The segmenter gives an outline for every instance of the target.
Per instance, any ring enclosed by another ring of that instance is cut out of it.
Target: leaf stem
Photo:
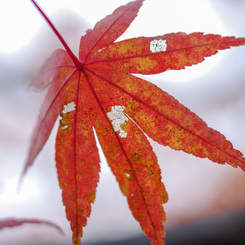
[[[71,58],[74,64],[79,70],[83,68],[83,63],[79,61],[79,60],[72,51],[66,42],[60,34],[56,28],[45,13],[44,12],[39,6],[36,2],[35,0],[31,0],[31,1],[37,9],[40,14],[42,15],[54,32],[60,41],[63,45],[66,50]]]

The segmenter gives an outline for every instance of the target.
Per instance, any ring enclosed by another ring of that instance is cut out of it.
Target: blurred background
[[[65,236],[61,236],[55,229],[42,225],[26,225],[17,228],[1,230],[0,235],[0,245],[72,245],[69,224],[66,220],[64,207],[61,198],[61,192],[57,180],[54,157],[54,146],[57,124],[48,142],[25,177],[20,193],[16,193],[16,185],[26,159],[32,133],[37,120],[37,116],[45,94],[32,91],[28,86],[40,65],[48,58],[54,49],[62,47],[56,37],[28,0],[0,0],[0,125],[0,218],[18,217],[46,219],[57,223],[65,231]],[[206,159],[195,158],[182,152],[178,152],[151,142],[157,155],[162,171],[163,181],[169,194],[169,201],[164,207],[167,214],[167,236],[165,240],[168,245],[201,244],[209,245],[228,244],[240,245],[245,244],[245,173],[226,165],[221,166]],[[234,147],[245,154],[245,95],[245,47],[237,47],[217,53],[200,64],[180,71],[169,71],[159,75],[143,77],[147,80],[153,82],[172,95],[206,121],[209,126],[221,132],[233,143]],[[202,32],[245,37],[245,1],[241,0],[196,0],[146,0],[134,22],[120,39],[141,36],[154,36],[172,32]],[[129,211],[127,203],[105,161],[102,154],[102,170],[95,203],[82,239],[82,244],[150,244]],[[125,0],[61,0],[38,0],[40,5],[50,17],[76,54],[78,53],[79,40],[87,28],[92,28],[95,23],[121,5],[130,2]]]

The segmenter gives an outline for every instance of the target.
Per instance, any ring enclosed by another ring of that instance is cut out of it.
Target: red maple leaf
[[[119,8],[111,15],[105,18],[96,24],[93,30],[89,30],[81,39],[78,59],[72,52],[48,18],[33,0],[32,0],[63,44],[66,50],[56,50],[40,70],[32,84],[39,89],[49,88],[43,104],[33,137],[28,159],[25,166],[24,174],[32,163],[46,142],[59,115],[61,118],[56,140],[56,164],[60,186],[63,190],[62,195],[67,217],[70,222],[73,233],[73,244],[80,244],[80,238],[83,234],[82,227],[86,226],[87,220],[91,212],[91,204],[95,199],[96,188],[99,180],[100,162],[94,131],[98,138],[109,165],[117,180],[123,194],[127,197],[128,203],[134,217],[140,224],[142,229],[151,240],[153,244],[164,244],[163,238],[165,234],[163,224],[166,219],[162,204],[167,202],[168,196],[161,179],[161,171],[158,165],[156,157],[146,135],[162,145],[186,152],[202,158],[208,158],[212,161],[222,164],[226,163],[245,170],[245,160],[240,152],[234,149],[231,143],[220,133],[208,127],[205,122],[174,98],[151,83],[132,75],[132,73],[147,74],[154,74],[163,72],[170,69],[178,70],[203,61],[205,57],[213,55],[219,50],[245,44],[245,38],[225,37],[217,35],[198,33],[187,34],[183,33],[172,33],[161,36],[133,38],[119,42],[114,42],[128,27],[135,17],[144,0],[137,0]]]

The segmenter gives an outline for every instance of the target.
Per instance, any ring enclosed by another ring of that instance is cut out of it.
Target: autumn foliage
[[[122,192],[127,198],[130,209],[134,217],[140,224],[142,229],[151,240],[153,245],[165,244],[163,238],[165,234],[163,223],[167,219],[162,205],[167,202],[168,196],[161,178],[161,171],[158,165],[157,158],[148,140],[147,136],[162,145],[170,147],[175,150],[180,150],[198,157],[207,158],[214,162],[222,164],[227,163],[234,167],[239,167],[245,171],[245,160],[240,152],[234,149],[232,145],[222,134],[207,126],[205,122],[174,98],[151,83],[131,74],[154,74],[163,72],[170,69],[178,70],[203,61],[205,57],[216,54],[218,50],[224,49],[245,44],[245,38],[225,37],[217,35],[198,33],[187,34],[183,33],[174,33],[153,37],[141,37],[115,42],[118,37],[124,33],[137,14],[144,0],[137,0],[119,8],[96,24],[93,30],[89,30],[81,39],[78,59],[72,52],[44,13],[39,9],[62,42],[66,50],[59,49],[55,51],[42,67],[32,82],[32,86],[40,90],[48,89],[32,140],[28,158],[23,174],[27,171],[46,142],[58,117],[61,116],[56,141],[56,165],[64,204],[66,208],[66,214],[73,232],[73,244],[80,244],[80,239],[83,233],[82,229],[86,224],[91,212],[91,204],[95,201],[96,188],[99,181],[100,161],[94,133],[98,138],[108,163],[118,182]],[[34,0],[32,2],[38,7]]]

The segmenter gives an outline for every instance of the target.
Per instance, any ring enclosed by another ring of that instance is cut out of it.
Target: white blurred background
[[[19,217],[47,219],[60,225],[65,232],[64,238],[50,227],[30,225],[12,229],[6,229],[0,232],[0,245],[42,245],[71,244],[71,234],[69,224],[66,219],[56,174],[54,155],[54,143],[57,126],[43,150],[26,176],[20,193],[16,194],[16,185],[25,161],[31,137],[44,94],[32,91],[28,86],[38,68],[49,56],[53,50],[62,46],[53,33],[32,5],[29,0],[0,0],[0,150],[0,218]],[[169,71],[159,75],[143,76],[148,80],[153,82],[176,98],[205,120],[210,126],[220,131],[232,142],[235,147],[245,154],[245,96],[245,46],[223,51],[200,64],[181,71]],[[163,180],[169,194],[169,201],[165,206],[167,217],[166,227],[170,232],[176,228],[239,212],[244,216],[245,208],[245,173],[228,165],[222,166],[204,159],[199,159],[181,152],[177,152],[152,142],[162,170]],[[120,39],[141,36],[153,36],[173,32],[202,32],[245,37],[245,1],[241,0],[198,0],[146,0],[134,22]],[[102,241],[109,241],[142,235],[140,228],[129,211],[126,200],[121,193],[114,177],[109,170],[104,159],[102,157],[102,170],[95,203],[87,226],[84,230],[83,244]],[[38,0],[40,5],[50,17],[76,54],[81,36],[88,27],[92,28],[95,23],[119,6],[128,2],[124,0]]]

